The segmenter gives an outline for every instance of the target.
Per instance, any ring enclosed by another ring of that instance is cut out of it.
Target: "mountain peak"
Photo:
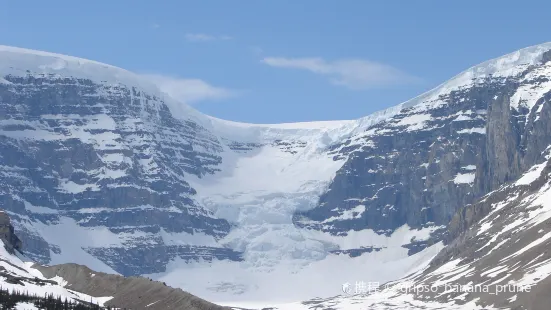
[[[490,77],[499,78],[513,77],[518,75],[524,71],[529,67],[550,60],[551,42],[548,42],[524,48],[508,54],[483,62],[464,71],[455,76],[434,88],[420,95],[395,106],[376,112],[359,119],[360,126],[358,129],[362,130],[379,122],[389,118],[399,113],[405,108],[410,108],[414,107],[417,111],[432,107],[441,103],[439,99],[442,95],[446,95],[453,91],[479,83]]]

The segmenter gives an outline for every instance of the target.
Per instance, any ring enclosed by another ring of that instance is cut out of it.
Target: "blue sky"
[[[548,23],[551,4],[546,1],[412,1],[249,0],[153,1],[139,0],[51,1],[0,0],[0,44],[43,50],[97,60],[150,76],[164,88],[201,111],[217,117],[238,121],[266,123],[343,119],[354,119],[399,103],[430,89],[475,64],[532,45],[551,41]]]

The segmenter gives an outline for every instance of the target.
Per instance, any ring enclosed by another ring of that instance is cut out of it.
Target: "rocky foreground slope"
[[[58,277],[62,278],[66,287],[78,292],[84,292],[89,295],[94,296],[109,296],[113,297],[103,303],[106,306],[131,309],[147,309],[218,310],[229,309],[206,301],[181,290],[170,287],[163,283],[140,277],[129,277],[127,278],[117,275],[96,272],[83,265],[71,264],[64,264],[60,265],[49,266],[33,265],[32,268],[39,270],[47,279]]]
[[[104,307],[134,309],[222,310],[227,308],[210,303],[181,290],[172,288],[163,283],[144,278],[136,277],[125,278],[121,276],[96,272],[83,265],[69,264],[50,266],[42,266],[34,263],[20,253],[21,247],[21,242],[15,234],[9,218],[5,212],[0,211],[0,285],[2,289],[11,292],[23,292],[27,294],[43,297],[51,294],[55,298],[59,297],[86,304],[96,304]],[[39,309],[28,303],[17,305],[17,309]]]
[[[483,213],[462,208],[477,205],[481,199],[511,184],[543,162],[551,139],[551,110],[548,99],[551,88],[550,44],[543,44],[515,52],[471,68],[429,92],[393,108],[353,121],[321,123],[259,125],[236,123],[210,118],[170,98],[142,77],[116,67],[72,57],[9,47],[0,47],[0,184],[0,206],[10,213],[28,256],[44,264],[79,263],[98,271],[128,275],[146,275],[215,301],[298,299],[339,294],[342,282],[368,281],[387,282],[411,273],[423,262],[428,263],[447,243],[451,243],[432,265],[451,261],[450,250],[473,248],[453,240],[466,234]],[[288,287],[290,282],[305,288],[299,291]]]

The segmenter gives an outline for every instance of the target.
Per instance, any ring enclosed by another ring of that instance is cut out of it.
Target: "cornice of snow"
[[[0,45],[0,75],[14,75],[18,76],[25,75],[29,73],[42,74],[51,74],[66,77],[73,77],[87,79],[100,83],[124,84],[133,86],[137,86],[155,94],[159,93],[159,89],[151,82],[137,74],[121,68],[99,62],[71,56],[16,47],[4,46]]]

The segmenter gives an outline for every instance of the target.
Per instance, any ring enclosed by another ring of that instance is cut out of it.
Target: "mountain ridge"
[[[442,89],[446,85],[458,81],[457,84],[465,83],[465,81],[509,70],[519,65],[533,65],[543,58],[543,53],[551,49],[551,42],[546,42],[528,47],[479,63],[460,73],[443,83],[413,98],[391,107],[373,112],[366,116],[350,120],[312,121],[268,124],[239,122],[221,119],[211,116],[207,116],[216,121],[221,121],[235,125],[261,127],[288,126],[312,124],[312,128],[316,124],[329,124],[333,125],[341,122],[345,123],[369,118],[373,115],[382,115],[389,114],[398,107],[405,108],[413,106],[420,102],[426,97]],[[5,55],[6,53],[31,55],[59,60],[75,65],[78,70],[72,69],[75,74],[81,73],[82,77],[86,77],[99,82],[104,82],[111,79],[102,79],[102,76],[95,76],[91,74],[82,74],[87,72],[81,68],[90,65],[96,66],[112,71],[104,76],[115,77],[114,81],[127,83],[131,85],[137,84],[141,86],[146,85],[160,92],[155,83],[140,75],[119,67],[83,58],[61,54],[4,45],[0,45],[0,53],[4,53],[3,57],[0,57],[0,61],[9,61],[0,65],[0,72],[7,75],[13,67],[9,65],[21,61],[15,57],[11,59]],[[63,71],[66,66],[62,64],[55,65],[47,66],[43,64],[37,66],[45,73],[53,73]],[[121,73],[122,78],[112,72]],[[188,109],[198,111],[188,106]]]

